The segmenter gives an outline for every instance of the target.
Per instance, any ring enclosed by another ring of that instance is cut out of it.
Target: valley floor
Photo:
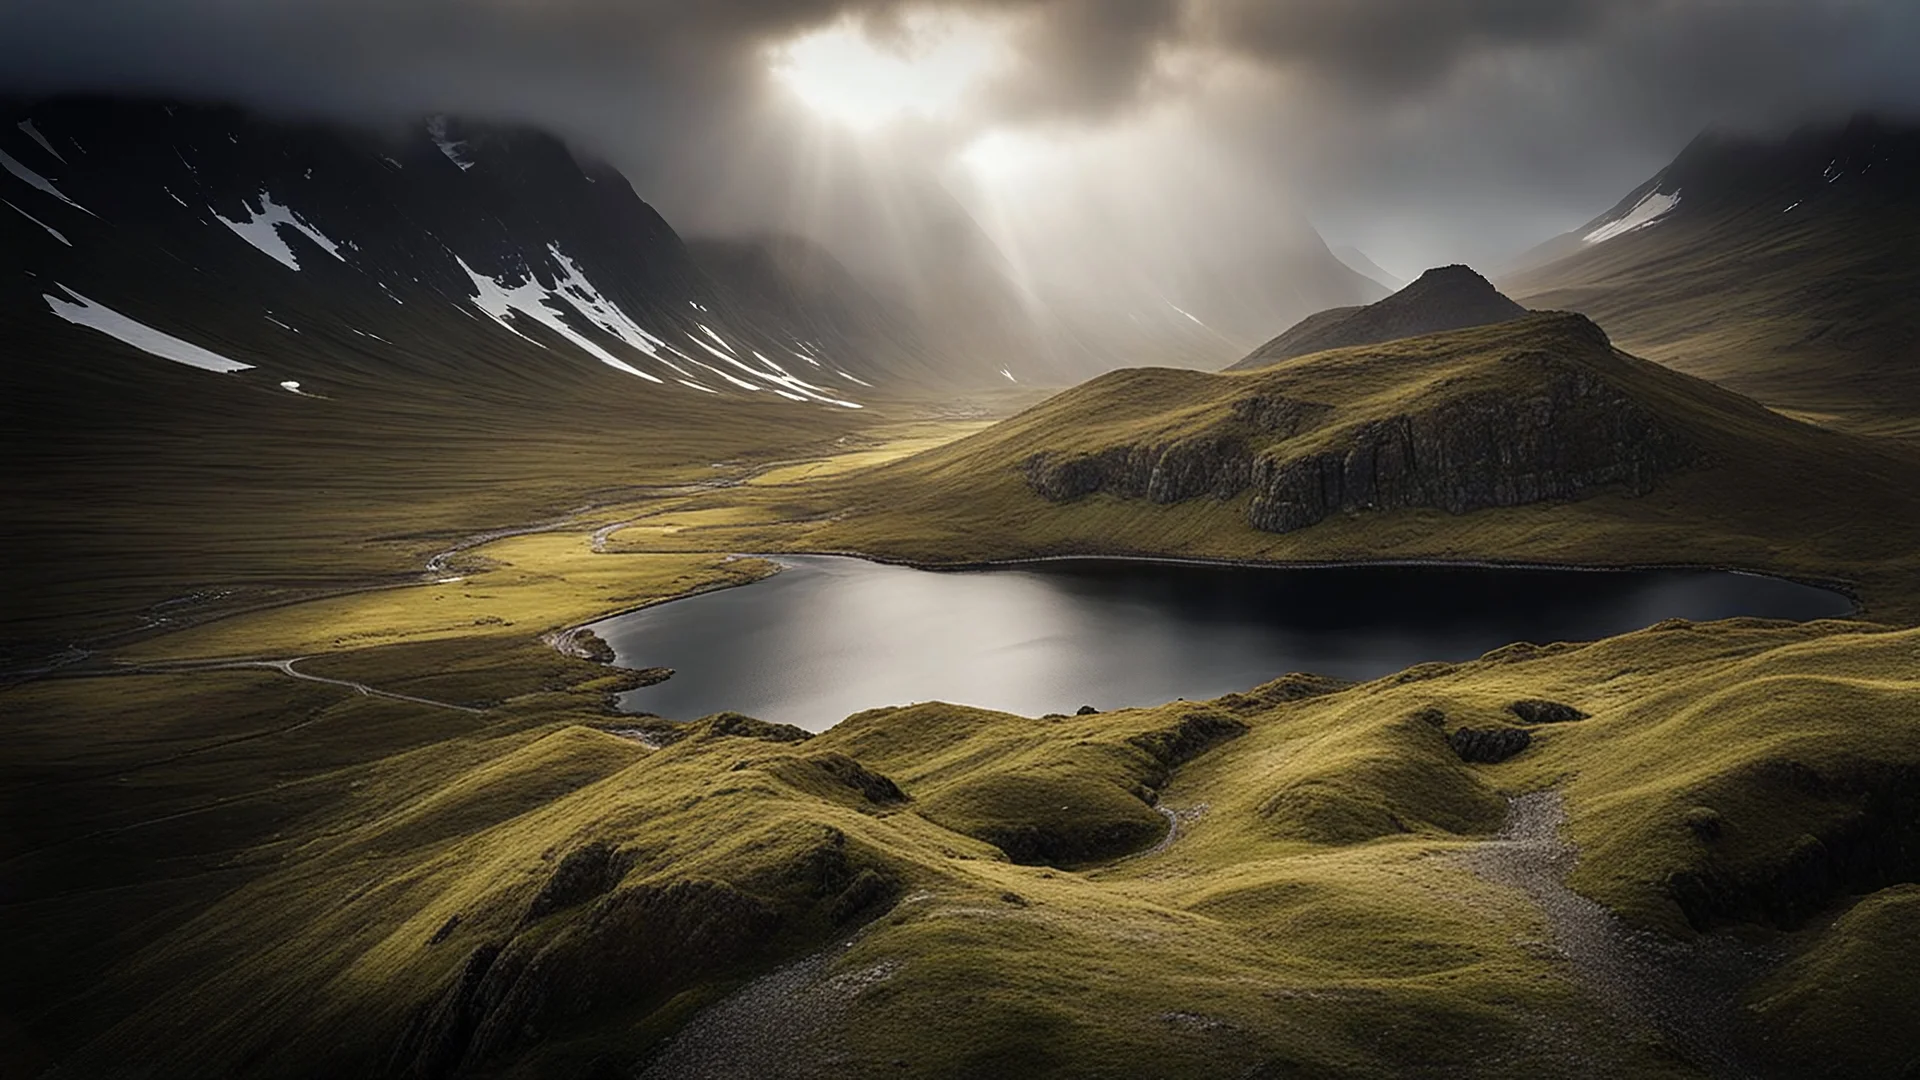
[[[1752,1075],[1895,1075],[1918,1047],[1909,976],[1920,913],[1913,776],[1920,775],[1920,632],[1891,626],[1910,610],[1907,581],[1885,563],[1779,548],[1761,568],[1850,584],[1877,622],[1666,624],[1591,645],[1514,645],[1467,664],[1430,664],[1359,686],[1298,674],[1215,700],[1038,720],[939,704],[865,712],[818,736],[726,714],[683,727],[617,715],[607,705],[633,675],[561,654],[541,639],[611,612],[755,580],[774,568],[736,553],[835,549],[942,563],[1071,551],[1103,541],[1130,551],[1268,560],[1334,558],[1365,526],[1384,552],[1441,557],[1534,552],[1540,561],[1740,562],[1744,541],[1687,540],[1676,513],[1632,520],[1609,501],[1472,515],[1434,551],[1425,513],[1285,540],[1246,529],[1229,507],[1200,508],[1173,532],[1119,527],[1123,509],[1099,498],[1054,515],[958,506],[919,548],[898,532],[885,485],[987,425],[979,420],[893,421],[803,455],[772,454],[521,527],[415,538],[420,580],[373,578],[260,603],[170,606],[167,622],[0,691],[11,725],[3,902],[19,951],[4,988],[1,1062],[9,1073],[205,1075],[807,1076]],[[1463,760],[1461,732],[1525,731],[1525,750],[1500,763]],[[1581,720],[1539,724],[1522,705],[1542,700],[1575,706]]]

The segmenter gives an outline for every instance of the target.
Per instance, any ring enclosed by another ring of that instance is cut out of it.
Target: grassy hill
[[[813,491],[782,493],[795,519],[822,514],[812,523],[743,532],[720,528],[683,535],[687,544],[757,543],[864,552],[936,564],[1096,552],[1279,561],[1417,558],[1481,559],[1607,565],[1682,563],[1741,567],[1848,584],[1874,613],[1892,617],[1915,613],[1915,576],[1903,538],[1920,525],[1916,456],[1902,447],[1794,421],[1726,390],[1620,352],[1578,315],[1540,314],[1510,323],[1302,357],[1246,374],[1132,369],[1102,376],[967,439]]]
[[[331,659],[328,673],[492,706],[469,714],[238,670],[47,681],[7,692],[19,729],[7,787],[65,812],[22,817],[9,916],[31,931],[7,982],[14,1064],[64,1063],[56,1075],[102,1075],[137,1060],[149,1074],[583,1076],[719,1072],[820,1076],[1349,1074],[1688,1076],[1713,1052],[1758,1054],[1745,1018],[1783,1019],[1765,1046],[1772,1060],[1900,1061],[1915,1052],[1910,1028],[1882,1026],[1870,1042],[1814,1021],[1830,966],[1862,953],[1884,958],[1846,985],[1854,1017],[1896,1016],[1914,956],[1899,886],[1914,875],[1911,777],[1920,766],[1920,636],[1857,623],[1664,624],[1590,646],[1512,646],[1465,665],[1428,665],[1360,686],[1296,675],[1212,701],[1038,720],[938,704],[864,712],[817,737],[727,714],[649,735],[654,746],[610,732],[636,723],[601,712],[606,669],[481,640],[350,651]],[[1707,1008],[1692,974],[1724,934],[1687,946],[1696,929],[1729,927],[1781,957],[1708,1043],[1647,1002]],[[1568,853],[1532,867],[1529,842],[1495,832],[1515,815],[1504,796],[1530,792],[1564,808]],[[1527,732],[1523,750],[1500,764],[1469,764],[1455,750],[1463,731]],[[715,1034],[687,1021],[734,991],[761,1003]],[[1623,921],[1536,900],[1569,884]],[[1544,699],[1585,718],[1542,724],[1514,704]]]

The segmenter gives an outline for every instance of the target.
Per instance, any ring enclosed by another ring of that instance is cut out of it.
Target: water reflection
[[[1367,679],[1427,660],[1465,660],[1512,641],[1588,640],[1635,629],[1672,616],[1701,620],[1743,615],[1806,619],[1847,614],[1851,604],[1837,593],[1765,577],[1712,571],[1592,572],[1493,568],[1386,566],[1277,570],[1087,560],[1000,570],[938,573],[825,556],[781,557],[790,568],[767,581],[646,609],[595,624],[623,665],[675,667],[673,680],[623,695],[622,708],[685,720],[728,709],[819,731],[861,708],[942,699],[1037,716],[1092,704],[1102,709],[1217,696],[1297,669]]]

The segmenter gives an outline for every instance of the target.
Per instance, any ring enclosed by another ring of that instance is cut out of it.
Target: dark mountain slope
[[[879,398],[934,385],[929,365],[890,367],[892,357],[858,353],[820,325],[805,335],[742,301],[695,263],[682,241],[610,168],[584,161],[542,133],[445,121],[388,134],[290,123],[213,107],[71,99],[7,113],[0,144],[0,377],[4,588],[0,641],[42,638],[52,625],[113,632],[137,625],[148,606],[193,592],[259,600],[411,572],[458,535],[551,517],[624,485],[715,479],[714,466],[828,442],[845,434]]]
[[[837,341],[852,355],[889,357],[894,377],[913,376],[939,386],[946,350],[930,341],[928,329],[904,302],[875,294],[825,248],[804,238],[785,234],[744,238],[701,238],[687,242],[693,262],[715,282],[720,294],[733,306],[754,312],[758,322],[798,341]]]
[[[436,118],[406,130],[378,132],[258,117],[229,108],[91,98],[8,107],[0,130],[1,178],[0,327],[11,341],[58,332],[62,319],[138,333],[125,320],[211,350],[274,384],[291,379],[310,392],[353,381],[457,379],[479,393],[523,394],[526,386],[583,367],[615,393],[754,395],[820,404],[848,402],[862,387],[889,381],[891,356],[856,352],[844,339],[802,337],[767,313],[729,299],[672,230],[611,167],[578,156],[553,137],[531,129]],[[965,378],[916,361],[904,379]]]
[[[1862,116],[1840,127],[1810,127],[1778,140],[1702,134],[1668,166],[1596,220],[1535,252],[1532,267],[1503,278],[1502,287],[1531,306],[1575,309],[1600,320],[1627,349],[1813,419],[1871,433],[1920,434],[1920,314],[1912,300],[1920,291],[1920,126]]]
[[[1508,321],[1526,315],[1526,309],[1508,299],[1468,266],[1458,265],[1430,269],[1414,282],[1378,302],[1362,307],[1334,308],[1309,316],[1226,370],[1249,370],[1313,352],[1391,341],[1424,334]]]

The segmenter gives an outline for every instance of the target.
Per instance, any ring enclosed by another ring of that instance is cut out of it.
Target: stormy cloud
[[[862,162],[889,155],[959,188],[990,182],[953,173],[984,137],[1037,140],[1057,148],[1092,145],[1083,167],[1112,171],[1116,144],[1135,152],[1128,207],[1180,198],[1183,171],[1172,155],[1197,153],[1241,176],[1226,187],[1254,201],[1205,207],[1224,223],[1282,205],[1312,221],[1333,243],[1355,243],[1398,274],[1455,258],[1487,263],[1588,218],[1655,169],[1705,125],[1771,129],[1867,109],[1908,113],[1920,105],[1920,7],[1905,0],[1344,0],[982,0],[936,5],[897,0],[299,0],[16,0],[0,9],[0,83],[11,93],[107,90],[232,99],[275,110],[374,121],[451,110],[551,125],[621,164],[672,219],[695,231],[789,226],[797,202],[836,203],[816,191],[800,197],[784,182],[804,160],[816,185],[856,167],[820,162],[834,152]],[[838,24],[862,29],[875,48],[914,54],[918,14],[938,10],[991,26],[1004,56],[961,100],[940,116],[912,116],[864,139],[817,130],[770,72],[782,44]],[[1018,199],[1024,178],[1003,173],[999,198]]]

